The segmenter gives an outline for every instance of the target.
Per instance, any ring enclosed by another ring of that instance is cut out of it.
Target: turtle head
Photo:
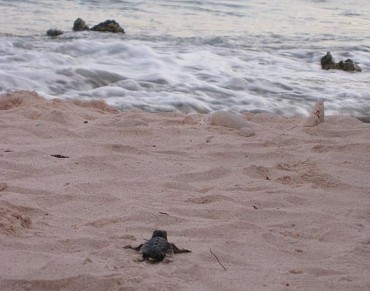
[[[155,230],[153,233],[152,238],[157,237],[161,237],[167,240],[167,232],[164,230]]]

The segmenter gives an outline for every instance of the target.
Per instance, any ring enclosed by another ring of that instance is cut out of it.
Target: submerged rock
[[[102,22],[92,27],[91,30],[95,31],[104,32],[123,33],[125,33],[124,29],[114,20],[107,20],[104,22]]]
[[[48,37],[49,36],[53,37],[58,36],[64,33],[63,31],[56,29],[49,29],[49,31],[48,29],[46,33]]]
[[[341,61],[337,64],[329,51],[325,56],[321,58],[321,65],[322,69],[326,70],[333,69],[338,69],[340,70],[353,72],[354,71],[361,72],[362,70],[358,65],[354,64],[352,60],[348,59],[344,61]]]
[[[74,31],[80,31],[89,30],[89,26],[87,26],[85,21],[80,18],[78,18],[74,21],[73,30]]]

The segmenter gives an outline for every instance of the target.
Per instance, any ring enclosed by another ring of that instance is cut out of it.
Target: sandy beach
[[[46,100],[34,93],[25,91],[0,95],[0,290],[311,290],[370,290],[370,124],[348,116],[325,116],[325,122],[311,127],[303,127],[303,117],[290,118],[268,114],[241,114],[248,130],[212,124],[210,117],[205,115],[174,113],[152,113],[137,111],[120,112],[99,101],[84,102],[76,101]],[[167,229],[169,241],[193,252],[171,256],[159,263],[139,262],[140,253],[123,248],[127,245],[137,246],[148,240],[155,229]]]

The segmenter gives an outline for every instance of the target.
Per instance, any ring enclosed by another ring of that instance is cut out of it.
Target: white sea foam
[[[206,112],[220,110],[249,111],[266,111],[289,115],[309,113],[314,102],[319,99],[325,100],[327,114],[346,113],[357,115],[368,115],[370,111],[369,70],[370,64],[368,40],[370,36],[364,21],[370,14],[370,7],[365,0],[361,13],[343,0],[334,4],[323,1],[300,1],[300,10],[293,9],[296,2],[289,0],[273,3],[256,0],[247,3],[235,0],[225,1],[185,1],[177,2],[159,1],[152,5],[130,1],[115,1],[106,6],[90,1],[70,1],[61,7],[39,0],[32,2],[19,1],[18,6],[8,1],[0,3],[0,26],[0,81],[0,92],[21,89],[34,90],[46,97],[73,98],[103,98],[111,105],[124,109],[136,107],[152,111],[180,110],[186,112]],[[57,38],[49,38],[43,35],[47,29],[55,26],[70,31],[74,18],[86,16],[89,24],[110,18],[125,19],[122,23],[127,31],[126,35],[85,32],[78,33],[68,32]],[[363,68],[363,72],[355,74],[338,71],[323,71],[320,67],[320,57],[330,49],[336,61],[351,58]],[[44,15],[42,31],[38,21],[27,14],[15,26],[9,18],[18,14],[20,6],[29,14],[36,5],[41,12],[50,9],[50,13]],[[356,25],[350,25],[344,21],[356,21]],[[62,12],[69,8],[73,15]],[[29,36],[16,36],[25,33]]]

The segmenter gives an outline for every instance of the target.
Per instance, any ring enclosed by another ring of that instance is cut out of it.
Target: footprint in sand
[[[232,199],[228,197],[221,195],[209,195],[205,196],[193,198],[188,199],[187,201],[196,204],[207,204],[219,201],[232,201]]]
[[[276,181],[283,184],[295,186],[300,186],[307,183],[311,183],[313,188],[334,188],[340,185],[344,185],[344,184],[332,176],[321,171],[317,163],[312,161],[305,160],[303,161],[294,161],[287,163],[279,163],[274,167],[279,171],[287,173],[287,174],[277,177]]]
[[[184,182],[198,182],[208,180],[206,181],[219,179],[229,174],[231,171],[223,167],[215,167],[208,170],[195,172],[192,172],[178,175],[175,179],[180,180]]]
[[[271,171],[267,168],[263,166],[251,165],[248,167],[243,169],[243,174],[251,178],[256,178],[256,179],[260,178],[267,180],[271,179]]]
[[[16,206],[6,201],[0,201],[0,232],[6,234],[16,234],[21,232],[32,227],[32,219],[27,215],[27,211],[32,210],[32,209],[20,206]]]

